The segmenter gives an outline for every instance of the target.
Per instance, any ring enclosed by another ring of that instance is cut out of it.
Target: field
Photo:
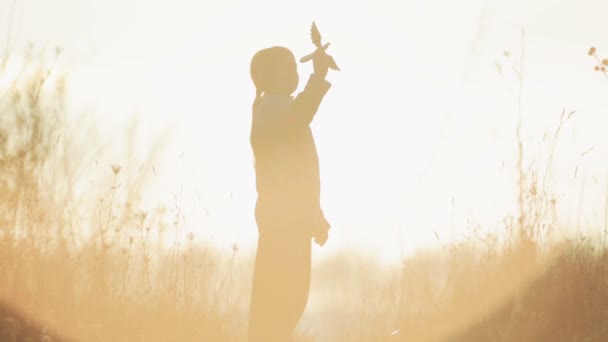
[[[138,210],[138,196],[146,181],[123,165],[99,165],[88,189],[83,191],[77,180],[84,177],[78,167],[79,156],[61,141],[69,138],[62,129],[63,78],[46,72],[45,65],[31,64],[16,79],[0,99],[0,221],[0,296],[5,304],[0,310],[0,336],[2,341],[44,341],[55,340],[96,341],[244,341],[253,255],[243,253],[236,245],[224,251],[191,235],[167,247],[158,242],[166,236],[178,236],[184,222],[178,205],[149,212]],[[339,253],[315,265],[309,311],[303,319],[296,340],[361,341],[608,341],[608,250],[602,239],[579,234],[567,239],[554,239],[551,234],[558,226],[554,211],[556,201],[549,184],[534,176],[519,183],[521,217],[506,217],[502,233],[486,233],[482,227],[475,227],[467,240],[403,259],[398,265],[379,267],[375,261],[352,252]],[[564,111],[561,118],[564,124],[570,116]]]

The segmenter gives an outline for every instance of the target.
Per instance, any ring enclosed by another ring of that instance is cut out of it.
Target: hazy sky
[[[166,179],[156,182],[159,197],[170,202],[181,174],[190,199],[198,191],[210,217],[193,218],[191,229],[199,231],[203,225],[223,243],[251,244],[256,235],[253,214],[255,195],[253,164],[249,143],[250,108],[254,93],[248,72],[250,58],[256,50],[272,45],[286,45],[299,57],[312,51],[307,31],[315,19],[324,38],[333,43],[330,50],[343,71],[327,76],[333,85],[313,125],[321,162],[324,207],[335,228],[332,236],[336,245],[365,245],[390,257],[434,241],[434,231],[448,240],[452,224],[461,229],[469,218],[491,225],[515,207],[515,131],[518,83],[510,67],[519,63],[521,28],[525,26],[524,105],[524,134],[527,164],[533,159],[545,132],[554,130],[563,107],[578,113],[562,132],[556,156],[558,190],[563,196],[563,222],[573,223],[582,175],[572,178],[579,155],[593,146],[593,152],[577,163],[587,178],[586,220],[591,224],[602,222],[608,166],[604,156],[608,151],[606,110],[608,103],[608,81],[593,71],[593,60],[585,54],[593,44],[608,57],[608,38],[604,24],[608,3],[599,1],[456,1],[440,0],[324,2],[249,1],[29,0],[16,1],[0,0],[0,49],[20,50],[29,40],[37,45],[61,45],[65,51],[63,67],[70,73],[74,112],[90,110],[106,123],[98,128],[111,135],[134,113],[141,115],[144,132],[141,143],[145,146],[159,130],[173,122],[177,133],[158,167]],[[312,71],[312,65],[299,66],[302,80]],[[512,61],[505,60],[504,51],[509,51]],[[503,74],[497,72],[496,62],[500,62]]]

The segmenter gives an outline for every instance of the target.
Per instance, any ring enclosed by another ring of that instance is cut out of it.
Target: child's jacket
[[[281,230],[291,230],[297,234],[301,233],[312,236],[321,229],[327,230],[330,226],[326,219],[320,206],[320,190],[319,161],[312,132],[309,126],[331,84],[312,74],[305,88],[295,99],[287,95],[267,94],[254,106],[250,140],[255,158],[256,184],[258,195],[255,213],[259,233]]]

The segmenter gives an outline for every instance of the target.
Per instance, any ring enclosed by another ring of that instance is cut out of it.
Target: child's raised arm
[[[299,93],[293,101],[282,110],[264,110],[265,103],[260,104],[260,110],[254,114],[254,122],[252,128],[252,139],[257,140],[273,140],[278,137],[288,135],[294,130],[305,127],[310,124],[316,113],[323,98],[332,85],[322,77],[312,73],[303,91]]]
[[[318,109],[323,98],[331,86],[331,84],[322,77],[312,73],[303,91],[299,93],[292,103],[289,115],[294,120],[296,125],[309,125],[312,121]]]

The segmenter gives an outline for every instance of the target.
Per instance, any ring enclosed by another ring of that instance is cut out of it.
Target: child
[[[309,291],[311,266],[311,237],[321,246],[326,242],[330,225],[326,219],[320,206],[320,186],[318,157],[312,133],[309,126],[331,84],[325,80],[331,59],[321,48],[316,51],[313,60],[314,72],[310,77],[304,90],[295,98],[291,96],[298,86],[299,79],[296,61],[291,51],[283,47],[272,47],[256,52],[251,63],[251,76],[256,88],[250,140],[255,159],[256,183],[258,195],[255,212],[259,235],[253,280],[249,322],[249,342],[283,342],[289,340],[306,306]]]

